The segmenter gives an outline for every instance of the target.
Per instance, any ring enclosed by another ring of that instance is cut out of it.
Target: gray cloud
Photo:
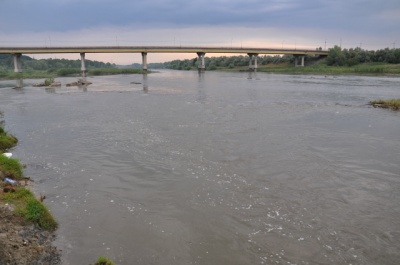
[[[182,0],[52,0],[0,0],[0,45],[159,45],[171,45],[175,44],[190,45],[232,45],[291,46],[325,47],[325,40],[328,48],[335,44],[342,43],[344,47],[354,47],[363,44],[363,48],[375,49],[388,47],[400,42],[400,1],[396,0],[371,1],[367,0],[201,0],[194,1]]]
[[[0,30],[4,32],[19,31],[63,31],[106,26],[127,26],[138,27],[161,26],[165,24],[178,26],[199,25],[233,25],[262,27],[266,26],[287,27],[296,26],[344,29],[352,28],[359,31],[374,31],[381,32],[382,27],[391,28],[398,25],[399,19],[388,20],[381,16],[394,9],[400,10],[400,2],[396,0],[368,1],[362,0],[280,0],[249,0],[245,1],[231,0],[208,0],[198,1],[176,0],[154,0],[138,1],[116,0],[80,0],[61,0],[57,1],[45,0],[2,0],[0,4]]]

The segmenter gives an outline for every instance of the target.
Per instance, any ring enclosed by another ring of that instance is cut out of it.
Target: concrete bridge
[[[254,72],[257,68],[257,56],[260,54],[289,54],[295,56],[295,66],[304,66],[304,59],[306,55],[326,56],[328,55],[328,51],[318,49],[314,50],[302,49],[286,49],[264,48],[251,48],[204,47],[165,46],[83,46],[79,47],[0,47],[0,54],[12,54],[14,63],[14,72],[21,72],[22,70],[21,58],[22,54],[54,54],[75,53],[79,53],[81,57],[81,71],[84,78],[86,74],[85,59],[85,53],[142,53],[142,64],[143,70],[147,71],[147,53],[196,53],[198,57],[198,68],[200,72],[205,71],[206,65],[205,67],[204,57],[206,53],[212,53],[241,54],[245,54],[249,55],[249,70]]]

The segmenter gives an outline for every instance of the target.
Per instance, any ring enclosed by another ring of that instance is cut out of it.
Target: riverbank
[[[55,234],[51,232],[42,229],[25,220],[21,215],[16,214],[15,209],[13,206],[0,200],[0,264],[27,265],[38,264],[55,265],[60,264],[61,253],[56,247],[52,246],[52,243],[55,238]]]
[[[10,264],[27,265],[38,264],[55,265],[60,264],[61,252],[51,244],[55,238],[54,230],[58,227],[57,223],[47,208],[42,202],[45,197],[41,195],[38,200],[29,188],[31,180],[23,175],[23,167],[17,159],[11,157],[11,153],[2,154],[17,144],[17,138],[6,133],[2,126],[0,126],[0,229],[0,264]]]
[[[81,76],[81,70],[77,68],[62,68],[60,69],[51,69],[46,71],[34,70],[27,70],[21,73],[7,72],[0,72],[0,80],[25,79],[50,78],[72,76]],[[96,69],[89,69],[86,74],[89,76],[115,75],[124,74],[137,74],[150,73],[149,71],[145,71],[141,69],[125,68],[119,69],[121,68],[100,68]]]
[[[400,64],[373,63],[369,63],[361,64],[353,66],[328,66],[324,61],[320,61],[313,64],[302,67],[296,67],[289,63],[273,64],[263,65],[259,65],[257,69],[258,72],[276,73],[289,74],[307,74],[330,75],[400,75]],[[233,68],[220,68],[215,70],[232,71],[248,71],[248,67],[237,67]]]

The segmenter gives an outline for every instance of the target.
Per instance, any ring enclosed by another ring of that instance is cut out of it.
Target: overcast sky
[[[181,0],[7,0],[0,0],[0,46],[24,46],[28,45],[43,46],[112,45],[155,45],[265,47],[302,48],[331,47],[336,44],[347,48],[360,46],[366,49],[375,49],[400,47],[400,0]],[[142,61],[139,54],[88,54],[86,58],[124,64]],[[148,62],[158,62],[178,58],[194,58],[196,54],[148,54]],[[61,58],[69,55],[50,55],[54,58]],[[79,59],[79,54],[66,57]],[[36,54],[34,58],[43,58]]]

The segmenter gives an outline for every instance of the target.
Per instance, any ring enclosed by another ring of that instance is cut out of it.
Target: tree
[[[331,66],[344,66],[346,63],[346,59],[342,51],[341,47],[335,45],[334,48],[329,49],[327,60],[327,64]]]

